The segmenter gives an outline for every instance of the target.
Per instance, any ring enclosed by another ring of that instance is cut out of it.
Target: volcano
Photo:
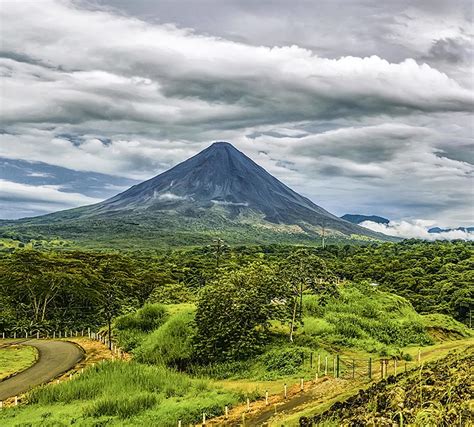
[[[178,240],[180,244],[200,244],[212,237],[220,236],[234,243],[315,242],[320,240],[322,234],[329,238],[343,239],[366,238],[385,240],[385,236],[339,218],[294,191],[274,177],[228,142],[215,142],[203,151],[163,173],[98,204],[63,211],[37,217],[8,222],[8,226],[20,227],[32,231],[79,240],[87,239],[113,241],[119,236],[130,239],[131,242],[153,236],[166,245],[172,245]]]

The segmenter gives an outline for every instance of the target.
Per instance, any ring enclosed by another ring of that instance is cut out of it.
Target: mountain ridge
[[[342,239],[358,236],[362,239],[389,239],[388,237],[343,220],[332,214],[284,184],[228,142],[219,141],[157,176],[136,185],[102,202],[96,204],[14,221],[14,225],[34,228],[41,228],[49,234],[53,231],[63,236],[65,230],[75,230],[75,237],[81,238],[80,233],[90,234],[90,230],[95,228],[101,233],[107,234],[102,228],[112,223],[114,228],[131,230],[134,226],[133,234],[146,230],[168,234],[189,233],[191,244],[202,239],[192,239],[192,230],[196,231],[202,235],[223,234],[232,229],[235,241],[239,242],[239,234],[246,234],[241,243],[252,241],[252,234],[263,236],[263,240],[273,241],[271,235],[280,234],[277,240],[288,238],[297,241],[300,237],[305,241],[320,240],[320,234],[332,235]],[[253,242],[259,243],[260,237]]]

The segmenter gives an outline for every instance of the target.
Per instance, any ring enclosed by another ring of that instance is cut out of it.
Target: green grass
[[[18,408],[6,409],[0,413],[0,425],[6,426],[30,423],[25,425],[46,425],[45,420],[52,425],[68,425],[72,422],[82,426],[102,425],[102,421],[108,425],[140,425],[175,426],[180,418],[183,423],[198,422],[204,411],[209,415],[221,415],[226,405],[234,405],[245,397],[237,393],[224,390],[216,384],[204,379],[194,379],[184,374],[173,371],[162,366],[150,366],[134,362],[103,362],[88,370],[73,380],[56,385],[43,386],[34,390],[28,396],[29,404]],[[57,410],[60,406],[69,410]]]
[[[183,369],[190,363],[193,356],[193,349],[192,345],[193,333],[194,310],[180,311],[170,317],[169,320],[153,332],[146,336],[141,345],[134,350],[134,356],[138,361],[157,365],[162,364],[171,367]]]
[[[451,336],[458,338],[463,337],[465,338],[473,336],[473,332],[469,329],[462,323],[457,321],[450,316],[442,314],[430,314],[422,316],[422,321],[424,325],[433,335],[437,335],[443,338],[448,338]]]
[[[0,379],[1,379],[24,370],[31,366],[37,360],[37,352],[36,348],[29,346],[13,346],[0,349]]]
[[[310,337],[315,340],[338,346],[359,348],[385,355],[392,353],[395,349],[409,345],[428,345],[433,342],[427,331],[427,326],[429,322],[416,312],[408,301],[401,297],[375,289],[366,284],[344,284],[339,287],[339,295],[335,297],[325,298],[314,295],[306,295],[304,299],[304,313],[303,326],[300,331],[300,337]]]

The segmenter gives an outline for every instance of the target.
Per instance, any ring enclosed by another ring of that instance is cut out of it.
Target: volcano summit
[[[216,142],[196,155],[155,177],[137,185],[109,199],[97,204],[32,218],[3,222],[3,227],[12,227],[21,231],[88,242],[103,243],[107,246],[126,240],[128,245],[138,247],[146,241],[146,245],[168,246],[188,244],[203,244],[213,237],[222,237],[230,243],[319,243],[322,234],[331,239],[385,239],[385,236],[338,218],[292,190],[227,142]]]

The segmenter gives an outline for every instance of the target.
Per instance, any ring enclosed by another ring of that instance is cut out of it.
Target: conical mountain
[[[147,232],[158,237],[185,235],[185,243],[198,244],[213,235],[219,235],[237,243],[254,243],[280,241],[294,242],[300,240],[308,241],[319,239],[321,233],[339,238],[367,237],[380,239],[384,236],[338,218],[292,190],[227,142],[216,142],[196,155],[155,177],[137,185],[101,203],[16,222],[31,227],[49,225],[49,229],[68,237],[68,230],[76,229],[75,238],[82,239],[81,232],[87,236],[95,228],[95,239],[104,234],[107,240],[111,238],[104,228],[117,235],[124,233],[132,239],[139,233]]]

